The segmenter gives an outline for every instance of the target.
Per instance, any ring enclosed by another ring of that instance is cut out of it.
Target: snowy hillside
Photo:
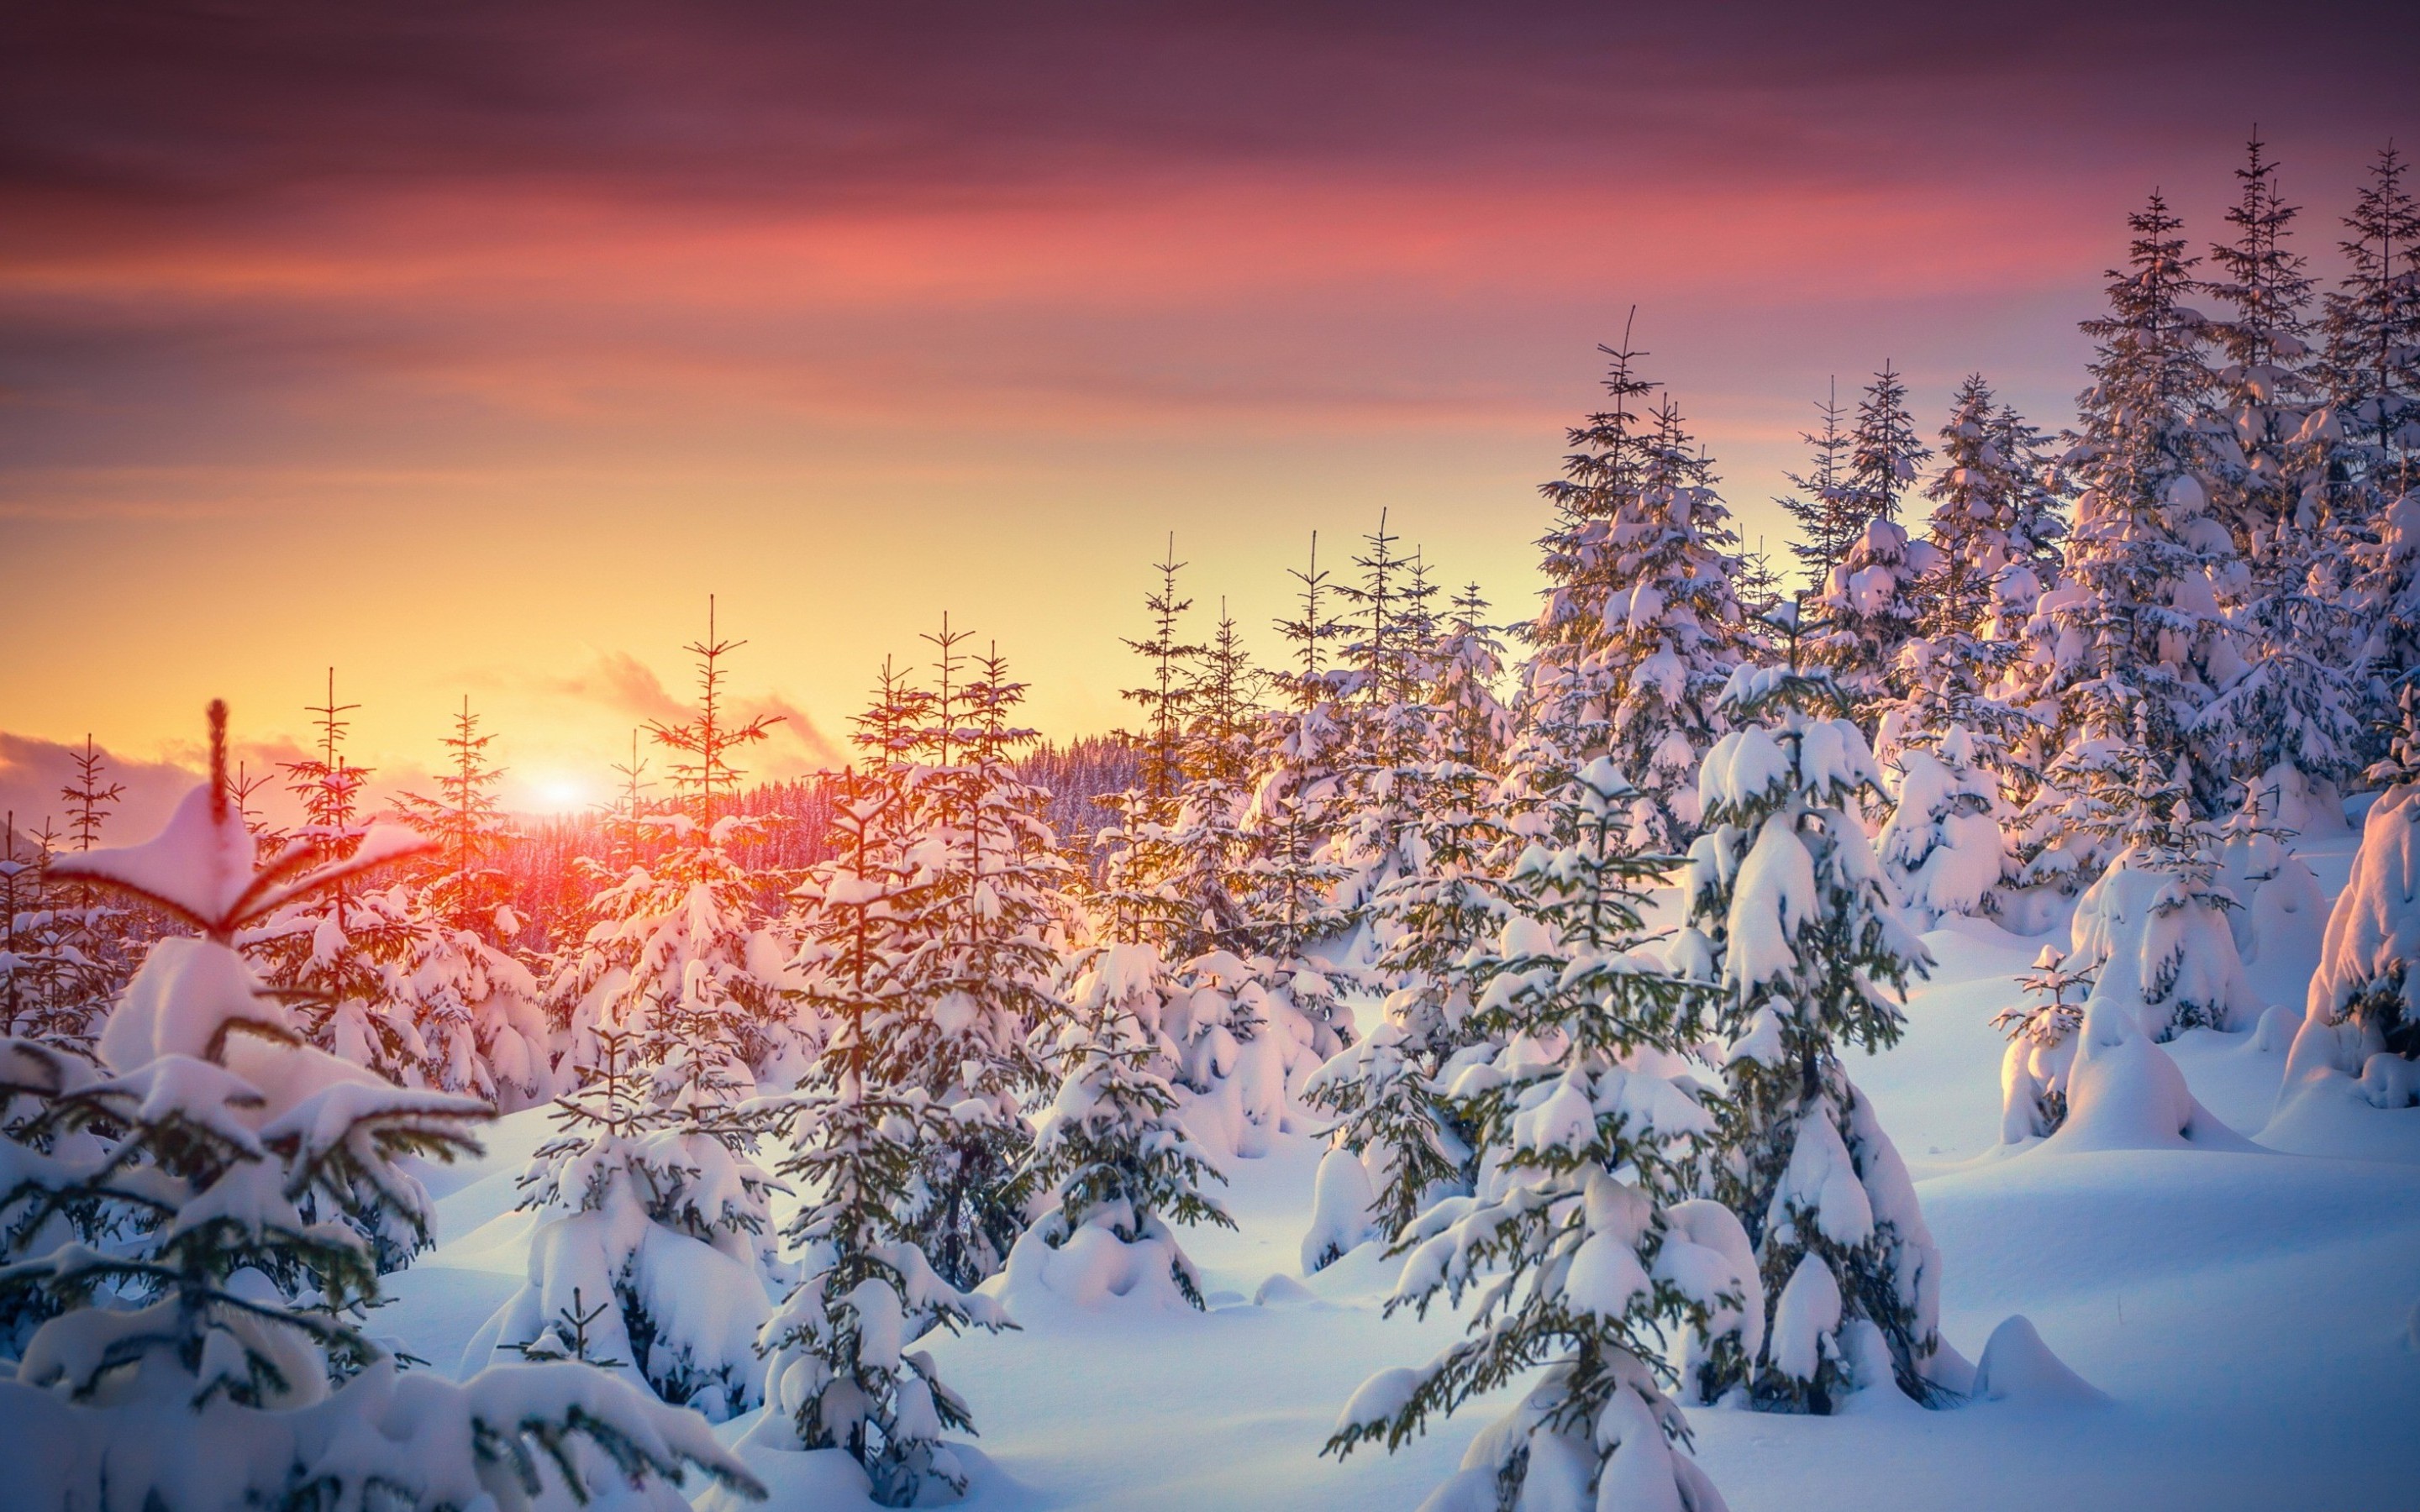
[[[1971,1359],[2010,1315],[2027,1318],[2053,1352],[2102,1396],[2017,1375],[2008,1397],[1938,1412],[1871,1392],[1833,1418],[1692,1409],[1699,1458],[1734,1508],[2380,1507],[2406,1504],[2420,1478],[2420,1443],[2408,1429],[2420,1396],[2420,1164],[2226,1150],[1998,1151],[2000,1035],[1988,1023],[2040,945],[1967,918],[1926,936],[1940,969],[1910,1000],[1906,1039],[1855,1071],[1911,1161],[1926,1217],[1946,1258],[1943,1332]],[[1423,1360],[1459,1335],[1457,1319],[1379,1316],[1397,1267],[1370,1244],[1306,1280],[1297,1260],[1322,1144],[1290,1133],[1264,1159],[1226,1162],[1235,1232],[1194,1228],[1183,1237],[1207,1288],[1207,1314],[1140,1300],[1079,1307],[1038,1288],[1007,1299],[1020,1332],[940,1342],[936,1361],[972,1408],[980,1432],[969,1508],[1410,1508],[1446,1479],[1489,1412],[1467,1411],[1393,1456],[1364,1449],[1341,1464],[1318,1452],[1353,1391],[1373,1371]],[[545,1114],[533,1110],[496,1126],[485,1163],[441,1177],[440,1248],[392,1281],[397,1301],[375,1319],[414,1352],[450,1369],[479,1327],[522,1279],[530,1217],[511,1211],[513,1177],[540,1136]],[[2274,1101],[2287,1053],[2254,1031],[2191,1030],[2168,1047],[2199,1100],[2242,1133],[2257,1135]],[[861,1499],[784,1501],[782,1488],[846,1487],[848,1466],[758,1456],[777,1505],[872,1506]],[[2350,871],[2351,837],[2301,851],[2333,893]]]

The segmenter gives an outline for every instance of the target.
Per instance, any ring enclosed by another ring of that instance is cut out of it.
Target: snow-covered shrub
[[[1990,914],[1993,889],[2000,883],[2007,865],[2007,843],[1996,816],[1998,797],[1996,778],[1975,764],[1972,740],[1963,726],[1953,726],[1942,736],[1936,750],[1911,748],[1901,753],[1894,810],[1878,837],[1877,847],[1911,921],[1919,929],[1931,929],[1943,916]]]
[[[2067,956],[2054,946],[2044,946],[2030,969],[2016,979],[2027,1000],[1996,1014],[1991,1022],[2007,1034],[2009,1042],[2002,1063],[2002,1143],[2017,1144],[2054,1134],[2067,1117],[2069,1080],[2077,1047],[2075,1036],[2082,1023],[2083,1002],[2068,1000],[2071,992],[2090,986],[2091,969],[2071,970]]]
[[[503,1305],[470,1348],[469,1365],[512,1358],[574,1358],[605,1363],[665,1399],[720,1420],[752,1409],[763,1398],[762,1366],[752,1346],[772,1307],[766,1284],[772,1273],[768,1209],[772,1182],[746,1155],[763,1121],[714,1100],[685,1107],[657,1094],[659,1078],[636,1053],[635,1038],[608,1030],[597,1036],[599,1063],[581,1069],[587,1084],[557,1103],[558,1134],[539,1148],[521,1181],[524,1206],[539,1215],[530,1242],[527,1284]]]
[[[2116,819],[2125,842],[2102,875],[2079,898],[2071,926],[2072,954],[2098,976],[2091,1001],[2123,1004],[2149,1038],[2163,1041],[2192,1026],[2229,1030],[2250,1026],[2262,1006],[2245,979],[2228,916],[2237,902],[2221,882],[2218,833],[2192,813],[2184,777],[2165,774],[2147,758],[2136,763],[2134,783],[2123,793],[2128,809]]]
[[[2280,1113],[2294,1100],[2317,1092],[2335,1078],[2357,1078],[2363,1098],[2379,1106],[2402,1107],[2413,1102],[2413,1078],[2394,1061],[2420,1062],[2420,977],[2412,967],[2420,951],[2420,785],[2406,781],[2390,789],[2368,810],[2353,872],[2328,918],[2319,968],[2310,980],[2303,1024],[2295,1037],[2280,1095]]]
[[[1904,1018],[1885,992],[1930,969],[1931,958],[1892,903],[1888,879],[1852,809],[1880,790],[1880,774],[1829,672],[1746,667],[1734,673],[1724,697],[1736,728],[1708,753],[1699,782],[1709,830],[1692,849],[1683,882],[1689,920],[1670,948],[1676,968],[1719,990],[1718,1027],[1729,1037],[1720,1155],[1712,1165],[1714,1194],[1738,1214],[1754,1244],[1770,1325],[1759,1353],[1709,1358],[1690,1382],[1703,1400],[1744,1387],[1757,1405],[1774,1410],[1836,1412],[1849,1392],[1889,1383],[1921,1401],[1936,1401],[1955,1363],[1936,1334],[1941,1265],[1901,1160],[1841,1063],[1845,1048],[1884,1048],[1899,1040]],[[1878,1330],[1884,1348],[1865,1349],[1868,1329]]]
[[[420,847],[411,838],[374,828],[333,861],[303,841],[260,863],[225,785],[223,707],[212,706],[212,780],[186,796],[163,834],[144,844],[66,858],[66,874],[138,897],[201,932],[156,944],[102,1029],[98,1072],[73,1071],[66,1057],[9,1055],[9,1093],[41,1104],[0,1149],[8,1175],[0,1207],[11,1263],[0,1274],[0,1309],[23,1318],[30,1299],[53,1314],[26,1337],[0,1391],[0,1456],[10,1467],[9,1499],[39,1506],[523,1506],[659,1478],[677,1485],[690,1463],[748,1492],[758,1489],[695,1415],[670,1410],[584,1365],[515,1365],[461,1384],[409,1374],[361,1331],[364,1310],[378,1301],[380,1247],[408,1254],[428,1242],[429,1200],[401,1162],[476,1150],[467,1129],[491,1111],[473,1099],[398,1087],[318,1049],[232,945],[239,930]]]
[[[1430,1504],[1580,1509],[1614,1499],[1711,1512],[1723,1503],[1704,1475],[1680,1450],[1688,1427],[1657,1375],[1668,1328],[1752,1350],[1762,1313],[1744,1233],[1715,1204],[1684,1200],[1692,1170],[1716,1124],[1680,1066],[1679,1050],[1696,1037],[1706,993],[1649,954],[1638,904],[1671,858],[1634,853],[1626,834],[1637,793],[1600,758],[1579,779],[1573,840],[1538,873],[1532,916],[1506,926],[1522,950],[1504,959],[1477,1008],[1503,1049],[1456,1080],[1484,1149],[1475,1192],[1435,1203],[1398,1241],[1409,1252],[1387,1311],[1479,1296],[1466,1337],[1423,1366],[1374,1375],[1348,1403],[1326,1448],[1342,1456],[1368,1440],[1398,1446],[1472,1396],[1512,1381],[1543,1361],[1547,1371],[1512,1412],[1476,1438],[1460,1473]]]
[[[1204,1304],[1197,1275],[1170,1226],[1205,1222],[1233,1227],[1225,1211],[1203,1190],[1204,1182],[1225,1180],[1175,1119],[1177,1093],[1151,1069],[1154,1048],[1131,1004],[1148,994],[1148,946],[1107,947],[1076,988],[1078,1020],[1061,1034],[1053,1057],[1062,1075],[1058,1094],[1040,1119],[1033,1144],[1014,1179],[1016,1193],[1048,1209],[1020,1241],[1008,1265],[1012,1289],[1031,1275],[1051,1289],[1091,1300],[1106,1292],[1128,1295],[1138,1287],[1199,1308]]]

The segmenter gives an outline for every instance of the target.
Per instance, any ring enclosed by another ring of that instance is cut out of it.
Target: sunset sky
[[[357,712],[355,760],[409,776],[466,692],[500,733],[526,806],[601,789],[633,726],[688,691],[683,655],[717,594],[743,701],[791,716],[762,769],[798,772],[828,758],[885,653],[912,654],[943,612],[997,639],[1032,681],[1034,722],[1061,735],[1114,725],[1148,564],[1172,529],[1198,605],[1227,599],[1261,641],[1315,528],[1337,563],[1383,507],[1449,579],[1479,579],[1509,620],[1529,611],[1539,498],[1625,316],[1713,451],[1748,535],[1782,536],[1771,500],[1830,374],[1849,393],[1887,357],[1908,375],[1928,434],[1959,377],[1979,367],[2042,424],[2066,422],[2103,270],[2122,255],[2125,214],[2161,185],[2206,242],[2256,118],[2323,270],[2355,176],[2389,135],[2420,138],[2416,8],[2142,7],[1750,7],[1295,5],[291,4],[12,7],[0,34],[0,787],[38,792],[48,743],[94,736],[131,761],[181,757],[217,694],[262,756],[302,732],[330,664]]]

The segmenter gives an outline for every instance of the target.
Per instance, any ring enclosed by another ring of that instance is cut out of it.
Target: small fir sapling
[[[766,1287],[772,1180],[744,1154],[765,1120],[726,1104],[706,1108],[668,1103],[639,1036],[604,1029],[595,1039],[597,1060],[578,1067],[581,1089],[555,1102],[556,1134],[540,1146],[520,1180],[522,1208],[535,1211],[525,1286],[502,1306],[465,1354],[472,1365],[514,1355],[531,1359],[577,1359],[605,1365],[665,1400],[721,1420],[754,1407],[765,1395],[754,1338],[772,1309]]]
[[[1396,1448],[1473,1397],[1548,1368],[1505,1418],[1480,1432],[1456,1475],[1428,1504],[1573,1509],[1619,1504],[1714,1510],[1723,1500],[1682,1448],[1689,1441],[1685,1419],[1665,1390],[1665,1334],[1682,1328],[1703,1352],[1753,1350],[1762,1315],[1745,1234],[1719,1205],[1687,1196],[1699,1153],[1717,1128],[1691,1078],[1672,1073],[1696,1038],[1707,989],[1678,977],[1644,949],[1643,895],[1675,858],[1633,851],[1628,832],[1637,793],[1600,756],[1565,789],[1569,841],[1552,851],[1533,845],[1520,869],[1525,908],[1508,919],[1479,1008],[1501,1050],[1459,1076],[1452,1093],[1468,1103],[1485,1152],[1475,1192],[1435,1204],[1397,1242],[1408,1253],[1387,1311],[1478,1298],[1466,1337],[1421,1367],[1382,1371],[1355,1393],[1326,1449],[1342,1455],[1373,1439]]]
[[[1822,1412],[1838,1411],[1849,1392],[1889,1383],[1928,1404],[1962,1386],[1957,1361],[1937,1336],[1940,1262],[1900,1158],[1845,1070],[1844,1052],[1895,1044],[1905,1021],[1887,993],[1930,969],[1931,958],[1892,903],[1888,878],[1851,810],[1881,784],[1861,733],[1845,717],[1849,702],[1827,671],[1796,665],[1800,623],[1785,605],[1775,627],[1792,647],[1791,666],[1740,669],[1725,691],[1735,730],[1708,753],[1700,785],[1712,828],[1692,850],[1683,884],[1689,919],[1671,948],[1676,967],[1720,989],[1719,1026],[1728,1037],[1720,1152],[1711,1168],[1714,1193],[1741,1218],[1752,1239],[1771,1324],[1758,1351],[1706,1359],[1692,1374],[1699,1400],[1742,1388],[1760,1409]]]
[[[210,780],[186,796],[161,835],[141,845],[59,857],[60,875],[130,897],[198,932],[155,944],[102,1029],[98,1071],[21,1041],[5,1048],[8,1093],[40,1104],[0,1149],[17,1173],[3,1202],[12,1263],[0,1273],[0,1307],[13,1314],[38,1295],[54,1313],[26,1337],[0,1391],[0,1444],[29,1505],[522,1505],[550,1491],[577,1497],[658,1478],[677,1486],[690,1463],[748,1495],[763,1491],[693,1415],[670,1411],[582,1365],[513,1365],[456,1385],[421,1371],[407,1375],[359,1326],[379,1293],[379,1244],[409,1252],[428,1242],[431,1203],[402,1161],[476,1151],[468,1128],[490,1111],[472,1099],[394,1086],[310,1044],[291,1013],[234,948],[241,931],[421,850],[425,841],[383,826],[358,835],[339,857],[304,836],[258,857],[226,780],[224,705],[211,705]]]
[[[2044,945],[2029,970],[2015,979],[2026,1000],[1995,1014],[1991,1025],[2004,1032],[2009,1042],[2002,1062],[2002,1143],[2014,1145],[2055,1134],[2068,1113],[2068,1085],[2077,1047],[2076,1037],[2095,972],[2089,967],[2074,968],[2069,956],[2054,945]]]

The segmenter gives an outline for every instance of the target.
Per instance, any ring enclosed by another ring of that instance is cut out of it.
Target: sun
[[[551,775],[533,778],[528,788],[530,808],[535,811],[550,814],[575,812],[586,807],[589,801],[588,788],[579,779],[567,776]]]

